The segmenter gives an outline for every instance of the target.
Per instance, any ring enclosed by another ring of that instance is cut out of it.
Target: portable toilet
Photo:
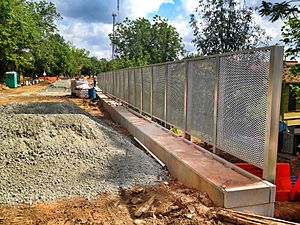
[[[17,72],[6,72],[5,75],[6,86],[10,88],[16,88],[18,85],[18,77]]]

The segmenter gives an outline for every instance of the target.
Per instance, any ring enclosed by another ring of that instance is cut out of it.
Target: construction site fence
[[[187,59],[178,61],[124,69],[102,73],[98,75],[98,86],[107,94],[138,110],[141,114],[145,114],[182,130],[187,134],[196,137],[213,146],[214,152],[221,150],[263,169],[263,178],[274,183],[276,168],[277,148],[280,107],[281,85],[283,57],[283,46],[271,46],[230,53]]]

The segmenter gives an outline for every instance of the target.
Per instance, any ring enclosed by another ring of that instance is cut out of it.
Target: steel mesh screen
[[[99,75],[97,75],[97,86],[101,89],[103,89],[103,84],[102,86],[103,78]],[[101,78],[102,78],[102,79],[101,80]]]
[[[217,147],[237,157],[253,164],[261,168],[263,167],[264,159],[265,140],[267,111],[267,99],[269,82],[270,50],[261,50],[253,52],[228,56],[224,56],[220,57],[220,66],[218,88],[218,112],[217,135]]]
[[[109,93],[114,94],[115,89],[114,88],[114,72],[110,72],[108,73],[109,79]]]
[[[211,143],[213,142],[214,102],[214,88],[216,73],[216,58],[210,58],[208,59],[199,60],[195,61],[190,61],[188,64],[188,104],[187,108],[188,112],[188,118],[187,129],[192,135],[197,137],[206,142]]]
[[[176,63],[172,64],[168,64],[167,87],[167,122],[179,128],[184,129],[185,129],[184,106],[184,93],[185,71],[185,64],[183,63]]]
[[[165,90],[166,74],[166,70],[167,66],[165,65],[160,65],[158,66],[154,66],[153,69],[153,94],[152,92],[153,98],[153,105],[152,114],[156,117],[162,120],[166,119],[165,118],[164,112],[165,98]]]
[[[104,92],[107,92],[107,85],[108,87],[107,83],[108,85],[108,80],[107,73],[104,73],[104,83],[103,88]]]
[[[112,73],[108,72],[109,80],[108,92],[114,95],[115,95],[115,80],[114,73]]]
[[[141,68],[136,68],[134,73],[135,75],[135,107],[139,109],[141,108],[141,91],[142,85],[141,72]]]
[[[124,83],[123,74],[123,70],[119,71],[119,99],[123,100],[124,98]]]
[[[129,69],[128,72],[128,88],[129,94],[128,98],[129,98],[128,100],[131,105],[134,105],[135,103],[135,85],[134,81],[135,83],[134,76],[134,69]]]
[[[124,91],[123,95],[124,97],[124,101],[128,102],[128,69],[126,69],[123,71],[123,75]]]
[[[114,80],[114,96],[119,98],[119,71],[115,71],[113,74]]]
[[[143,102],[142,100],[143,106],[143,111],[150,114],[151,108],[151,80],[152,78],[151,69],[152,71],[151,67],[144,67],[146,68],[142,68],[142,77],[143,97]]]
[[[105,75],[106,79],[105,90],[107,92],[109,92],[110,80],[109,74],[107,71]]]

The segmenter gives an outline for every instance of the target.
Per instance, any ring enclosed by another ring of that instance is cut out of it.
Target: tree
[[[127,65],[143,65],[151,63],[157,63],[176,60],[183,51],[183,45],[182,40],[175,28],[168,24],[167,20],[163,19],[159,16],[155,16],[152,24],[148,19],[142,18],[134,20],[125,19],[123,23],[117,24],[116,29],[115,36],[112,34],[109,35],[110,39],[116,46],[116,55],[119,60],[116,60],[112,63],[117,63]]]
[[[292,60],[300,56],[300,8],[299,10],[300,5],[291,5],[291,3],[297,1],[290,1],[288,2],[284,1],[280,3],[273,3],[275,4],[269,2],[263,1],[260,7],[259,11],[260,15],[265,16],[270,16],[269,20],[273,22],[279,19],[284,20],[284,25],[281,29],[283,39],[282,40],[288,48],[285,50],[286,56],[291,57]],[[290,70],[294,75],[300,73],[300,65],[296,65],[292,66]]]
[[[89,54],[86,50],[75,48],[72,44],[65,41],[62,36],[58,34],[57,28],[55,22],[62,17],[57,12],[54,4],[45,0],[39,1],[15,0],[0,0],[0,81],[3,81],[5,71],[14,70],[27,76],[32,76],[38,74],[42,74],[44,70],[50,75],[58,75],[67,74],[72,76],[80,73],[84,67],[88,67],[92,62],[88,56]]]
[[[199,1],[199,4],[195,11],[195,14],[191,14],[190,25],[193,30],[194,36],[193,42],[197,49],[197,51],[204,55],[214,54],[247,49],[255,47],[259,44],[264,44],[261,40],[267,41],[271,38],[265,36],[265,31],[253,22],[253,11],[250,9],[239,5],[236,0],[207,0],[203,1]]]

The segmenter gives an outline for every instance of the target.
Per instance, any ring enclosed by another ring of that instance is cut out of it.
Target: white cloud
[[[282,38],[281,33],[281,27],[282,27],[284,23],[280,20],[277,21],[272,23],[273,22],[268,21],[268,19],[267,18],[263,18],[259,15],[256,12],[254,15],[254,21],[258,24],[266,31],[266,35],[271,37],[272,39],[270,43],[271,44],[275,44],[280,43],[280,39]]]
[[[58,27],[62,36],[68,41],[72,42],[76,47],[83,48],[89,50],[91,55],[100,58],[106,58],[110,57],[111,53],[110,46],[110,41],[107,34],[111,33],[112,28],[111,24],[97,23],[90,23],[82,22],[74,19],[66,18],[64,23],[69,24],[67,25],[59,24]]]
[[[130,18],[134,19],[140,17],[145,17],[147,14],[158,11],[161,5],[165,3],[174,4],[176,3],[172,0],[125,0],[123,8],[125,9],[126,13]],[[121,16],[122,18],[122,13]]]
[[[76,19],[73,12],[79,9],[78,2],[75,6],[76,10],[71,10],[67,11],[70,15],[68,18],[65,14],[62,22],[58,23],[58,27],[62,36],[68,41],[72,42],[76,46],[80,48],[84,48],[90,51],[90,55],[95,56],[99,58],[111,58],[111,44],[109,39],[108,34],[112,32],[112,24],[108,23],[100,22],[89,22],[88,23],[89,19],[83,19],[79,14]],[[161,5],[165,3],[174,4],[174,0],[150,0],[144,1],[128,0],[124,0],[124,2],[120,1],[120,9],[121,7],[120,17],[123,18],[127,16],[133,19],[140,17],[145,17],[149,14],[158,11]],[[62,13],[65,12],[68,7],[72,7],[70,1],[68,0],[68,5],[64,2],[59,0],[55,0],[56,5],[57,3],[58,10],[63,9]],[[99,14],[104,13],[108,13],[99,11]],[[114,5],[114,2],[109,4]]]
[[[112,8],[116,8],[116,0],[109,3],[101,3],[103,6],[99,12],[100,16],[91,15],[83,8],[86,18],[76,14],[80,7],[78,6],[79,2],[73,5],[75,9],[69,9],[72,8],[71,0],[61,1],[63,0],[54,0],[57,4],[58,9],[63,9],[62,13],[66,12],[70,14],[69,16],[63,14],[64,18],[59,24],[60,33],[67,41],[71,41],[75,46],[89,50],[92,56],[111,58],[111,46],[108,34],[112,32],[111,15]],[[193,13],[199,2],[198,0],[180,0],[180,2],[176,2],[173,0],[124,0],[120,0],[120,6],[121,10],[120,14],[121,20],[127,16],[131,19],[135,19],[139,17],[147,17],[149,14],[157,12],[162,4],[175,4],[177,14],[176,18],[169,20],[170,24],[176,28],[182,38],[187,50],[194,52],[195,48],[191,42],[193,38],[193,32],[189,25],[190,14]],[[260,26],[266,30],[267,35],[272,37],[272,44],[278,43],[281,38],[281,33],[280,29],[283,23],[280,21],[273,23],[269,22],[266,18],[262,18],[257,14],[255,14],[255,20]],[[251,5],[257,0],[252,0]],[[94,0],[87,0],[88,2],[92,2]],[[100,6],[94,2],[96,7]],[[89,14],[92,18],[88,18]],[[106,19],[100,20],[105,17]]]
[[[179,15],[173,20],[171,20],[169,21],[170,25],[171,25],[176,28],[181,37],[182,37],[186,50],[193,52],[195,51],[195,47],[194,46],[191,42],[193,38],[193,34],[188,22],[188,17],[184,17],[183,15]]]
[[[187,14],[190,14],[194,12],[196,7],[198,6],[199,2],[200,1],[194,0],[181,0],[181,1],[183,8]]]

